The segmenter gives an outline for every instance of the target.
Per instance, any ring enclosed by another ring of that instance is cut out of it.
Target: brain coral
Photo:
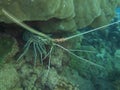
[[[69,32],[91,25],[96,27],[107,23],[111,20],[114,15],[114,10],[118,3],[117,0],[16,0],[18,1],[10,0],[1,0],[0,3],[0,21],[9,22],[10,22],[4,15],[2,12],[2,10],[3,8],[7,10],[10,13],[21,20],[22,21],[39,21],[38,26],[40,27],[42,31],[47,32],[54,32],[65,31]]]

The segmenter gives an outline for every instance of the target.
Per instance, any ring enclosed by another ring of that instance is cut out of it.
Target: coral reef
[[[120,7],[120,1],[118,0],[118,7]]]
[[[119,88],[119,82],[111,80],[109,80],[110,77],[110,79],[114,76],[115,70],[119,71],[119,59],[114,60],[114,57],[112,57],[111,52],[107,53],[107,49],[108,50],[110,51],[109,44],[107,48],[105,44],[109,42],[103,41],[107,39],[108,38],[103,37],[95,32],[85,35],[87,36],[80,38],[75,38],[70,40],[66,42],[60,43],[60,44],[66,48],[71,49],[82,50],[80,51],[74,51],[76,54],[87,59],[105,67],[105,69],[101,69],[101,68],[90,65],[90,64],[77,59],[63,50],[57,47],[53,50],[50,62],[50,66],[48,69],[48,62],[49,58],[45,59],[43,64],[37,62],[36,67],[33,66],[33,57],[31,51],[33,50],[29,50],[29,51],[21,61],[17,63],[13,62],[9,62],[3,67],[1,67],[0,71],[4,74],[9,73],[14,73],[15,76],[16,74],[17,80],[16,79],[16,78],[13,79],[13,74],[10,75],[12,76],[10,77],[6,77],[13,80],[17,83],[7,83],[8,88],[7,86],[5,89],[10,90],[36,90],[99,90],[97,89],[104,90],[114,90],[113,87],[118,88]],[[119,50],[117,51],[116,49],[116,56],[119,55]],[[0,82],[4,84],[2,85],[6,85],[6,82]],[[113,43],[114,41],[110,44],[116,44],[118,43]],[[13,69],[14,70],[9,71],[12,67]],[[7,66],[9,66],[10,67],[6,69]],[[5,77],[2,77],[2,79],[5,79]],[[111,47],[112,47],[116,45],[112,45]],[[117,57],[115,58],[120,58],[118,57]],[[5,72],[4,71],[6,70],[6,73]],[[89,37],[89,42],[88,40]]]
[[[8,35],[3,35],[5,34],[1,35],[0,36],[0,63],[5,63],[5,62],[10,60],[10,58],[11,58],[17,53],[19,49],[18,48],[18,44],[16,40],[14,40],[16,39]]]
[[[115,90],[120,90],[120,79],[119,79],[115,81],[114,80]]]
[[[16,70],[12,64],[6,64],[1,68],[0,69],[0,90],[14,90],[15,86],[17,88],[18,87],[19,89],[19,76]]]
[[[53,32],[60,32],[62,31],[71,32],[76,30],[87,26],[90,25],[95,27],[103,25],[107,23],[111,20],[114,15],[114,10],[116,7],[118,3],[117,0],[95,0],[48,0],[26,0],[17,0],[19,1],[10,0],[8,1],[2,0],[0,4],[0,21],[8,22],[11,21],[7,19],[2,12],[2,9],[5,9],[16,17],[21,21],[39,21],[37,25],[34,26],[36,26],[42,30],[44,32],[48,32],[46,33]],[[47,29],[46,27],[47,24]]]
[[[117,0],[23,0],[16,0],[18,1],[10,0],[2,0],[0,3],[0,22],[11,23],[11,21],[3,14],[3,9],[14,16],[21,21],[29,21],[25,22],[32,26],[36,28],[41,28],[37,30],[40,30],[44,32],[50,33],[50,35],[39,32],[37,33],[41,34],[41,37],[36,35],[32,33],[34,38],[27,37],[28,34],[24,35],[26,36],[25,41],[29,41],[26,45],[28,53],[25,53],[22,57],[20,61],[16,62],[13,58],[18,51],[18,41],[21,47],[24,43],[23,39],[19,38],[19,35],[23,34],[22,29],[18,27],[14,28],[9,24],[11,27],[4,26],[3,28],[0,26],[0,33],[4,33],[11,34],[12,36],[0,34],[0,63],[2,63],[0,70],[0,90],[112,90],[119,89],[120,79],[120,63],[119,59],[120,51],[120,39],[119,41],[120,36],[119,25],[115,23],[106,29],[105,28],[106,32],[94,32],[88,33],[83,36],[78,37],[64,41],[64,38],[60,38],[64,36],[69,38],[71,33],[67,32],[72,32],[78,29],[80,31],[71,34],[80,35],[81,35],[81,31],[86,31],[92,28],[84,29],[79,29],[87,26],[97,27],[98,26],[104,25],[110,21],[114,15],[114,10],[117,5]],[[43,54],[44,49],[48,54],[50,46],[54,45],[54,47],[50,53],[50,56],[49,56]],[[45,48],[40,46],[45,43],[44,40],[46,41],[50,39],[54,41],[52,43],[44,44]],[[40,56],[43,60],[41,64],[40,60]],[[58,34],[63,31],[67,33]],[[3,31],[1,31],[4,27],[5,28]],[[35,30],[28,27],[31,30]],[[47,57],[43,59],[44,58],[42,57],[46,56]],[[33,64],[35,60],[35,66]],[[43,36],[48,37],[47,39]],[[14,33],[13,29],[16,31]],[[36,50],[40,50],[40,52]]]

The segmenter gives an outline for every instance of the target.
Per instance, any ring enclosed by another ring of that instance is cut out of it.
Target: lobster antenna
[[[15,17],[8,12],[4,9],[2,9],[2,11],[4,14],[6,16],[17,24],[24,28],[32,33],[33,33],[42,37],[46,38],[47,39],[52,39],[50,37],[45,34],[38,31],[34,29],[22,22],[20,22],[20,20]]]

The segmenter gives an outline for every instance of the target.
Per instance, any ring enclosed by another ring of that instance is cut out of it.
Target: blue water
[[[116,15],[119,21],[120,19],[120,7],[117,7],[115,11],[116,11]]]

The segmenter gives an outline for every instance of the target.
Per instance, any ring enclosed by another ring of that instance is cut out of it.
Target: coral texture
[[[118,3],[117,0],[78,0],[43,0],[18,0],[16,1],[12,0],[6,1],[8,0],[2,0],[0,4],[0,21],[9,22],[11,21],[7,18],[3,16],[5,15],[2,13],[2,9],[6,9],[7,10],[16,17],[22,21],[39,21],[40,27],[44,32],[54,32],[65,31],[70,32],[87,26],[92,24],[92,25],[96,27],[96,26],[105,24],[111,20],[114,14],[114,10]],[[48,28],[45,27],[47,26]],[[97,25],[96,23],[97,21]],[[49,27],[49,31],[48,29]],[[43,21],[45,22],[42,22]],[[71,27],[68,27],[69,26]]]
[[[10,65],[10,64],[5,64],[2,68],[0,68],[0,90],[15,90],[13,88],[16,87],[19,82],[19,77],[17,72],[16,69],[13,67],[13,65]],[[11,88],[12,88],[12,89]],[[18,90],[18,89],[17,89]]]
[[[12,58],[18,51],[18,44],[15,38],[12,37],[8,35],[0,35],[0,64],[4,63],[9,60],[11,59],[9,58]]]

